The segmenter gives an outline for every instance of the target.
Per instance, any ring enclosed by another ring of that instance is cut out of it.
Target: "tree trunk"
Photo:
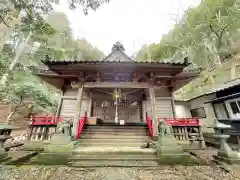
[[[15,113],[17,109],[17,107],[15,107],[13,111],[7,116],[7,118],[5,122],[5,124],[9,124],[9,123],[11,119]]]
[[[12,32],[16,25],[20,23],[21,21],[20,17],[15,19],[10,20],[6,23],[9,25],[8,28],[5,24],[1,23],[3,24],[0,24],[0,29],[1,33],[0,38],[0,52],[1,52],[6,42],[9,38],[10,37]]]
[[[233,57],[234,60],[231,65],[231,77],[229,78],[234,79],[236,76],[236,59],[237,58]]]
[[[0,81],[0,86],[5,86],[5,85],[7,81],[9,76],[9,72],[11,72],[12,71],[14,67],[17,63],[24,49],[24,48],[28,42],[30,38],[32,35],[31,31],[23,43],[20,44],[19,48],[18,48],[15,56],[8,69],[6,73],[4,74],[3,75]]]
[[[22,104],[23,98],[24,97],[21,97],[19,102],[10,113],[7,118],[5,122],[5,124],[9,124],[9,123],[11,119],[15,113],[18,107]]]

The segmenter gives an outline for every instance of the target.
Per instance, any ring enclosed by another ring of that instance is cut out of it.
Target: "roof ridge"
[[[117,48],[115,49],[101,60],[99,61],[105,61],[110,57],[112,57],[110,56],[116,52],[121,52],[128,60],[133,61],[134,61],[131,57],[126,54],[122,49]]]

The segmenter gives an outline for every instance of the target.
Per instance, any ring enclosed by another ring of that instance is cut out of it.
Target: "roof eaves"
[[[91,61],[84,61],[70,60],[66,60],[60,61],[56,60],[52,60],[50,61],[43,61],[43,63],[47,65],[62,64],[91,64],[106,63],[110,63],[112,64],[117,63],[121,63],[138,64],[153,64],[158,65],[163,64],[177,66],[187,66],[183,63],[179,62],[173,62],[151,61],[153,62],[149,61],[123,61],[125,62],[118,60],[120,61],[98,61],[100,60],[96,61],[97,60]]]

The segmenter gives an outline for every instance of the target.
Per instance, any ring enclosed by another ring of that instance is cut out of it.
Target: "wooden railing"
[[[43,140],[47,139],[52,136],[51,135],[55,133],[57,123],[62,121],[67,118],[72,119],[75,117],[60,116],[62,117],[52,116],[33,116],[31,117],[30,118],[30,134],[29,139],[38,140]],[[77,129],[77,133],[76,138],[79,139],[84,126],[86,122],[86,113],[79,121]],[[50,127],[55,126],[52,128]]]
[[[191,145],[197,143],[199,148],[204,148],[205,146],[204,139],[200,123],[198,118],[163,118],[166,123],[172,126],[173,132],[174,137],[179,141],[179,143],[183,141],[190,141],[191,143]]]
[[[85,114],[79,121],[78,126],[77,132],[76,139],[79,139],[81,135],[83,128],[86,122],[86,118],[87,118]]]
[[[30,131],[29,134],[28,139],[31,140],[38,140],[36,141],[43,140],[47,140],[51,138],[54,133],[55,135],[56,131],[56,127],[58,122],[62,122],[65,119],[70,118],[68,119],[72,119],[75,117],[60,116],[62,117],[52,116],[32,116],[30,117],[29,130]]]
[[[63,121],[65,119],[70,118],[68,119],[72,119],[75,117],[60,116],[62,117],[52,116],[31,116],[30,119],[30,125],[57,125],[57,123]]]
[[[172,126],[200,126],[200,123],[198,118],[164,118],[164,121],[168,124]]]
[[[146,112],[146,122],[149,130],[149,134],[151,138],[153,136],[153,132],[152,123],[150,118]]]

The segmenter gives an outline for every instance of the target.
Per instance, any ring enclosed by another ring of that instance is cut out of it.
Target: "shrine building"
[[[72,136],[76,136],[78,129],[78,123],[82,116],[87,115],[87,119],[96,118],[98,123],[105,124],[118,124],[122,123],[127,124],[147,124],[146,120],[146,116],[151,117],[153,136],[156,137],[158,132],[158,123],[157,119],[162,118],[175,118],[173,92],[182,87],[196,77],[197,73],[188,72],[184,70],[189,64],[186,58],[176,63],[162,60],[157,62],[153,61],[138,61],[131,58],[125,53],[123,45],[118,42],[113,45],[111,53],[104,58],[99,60],[84,61],[82,60],[58,60],[47,58],[42,62],[48,66],[48,70],[41,70],[35,74],[43,79],[43,80],[61,90],[62,94],[57,108],[56,116],[69,117],[73,117],[73,123]]]

